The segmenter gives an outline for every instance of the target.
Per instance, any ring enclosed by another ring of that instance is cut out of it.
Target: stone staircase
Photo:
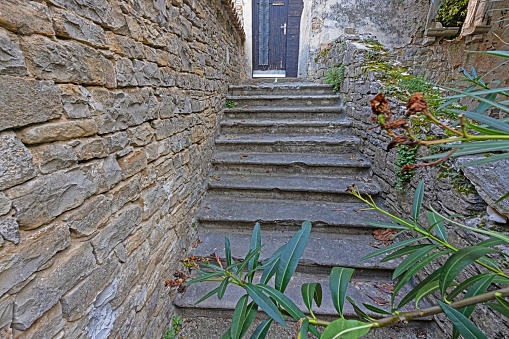
[[[376,196],[379,192],[379,186],[371,180],[370,162],[358,152],[359,139],[350,132],[350,122],[340,105],[338,96],[332,94],[331,86],[296,82],[235,86],[231,86],[229,99],[235,103],[235,108],[226,109],[217,140],[207,194],[198,218],[200,245],[191,252],[197,256],[207,256],[214,252],[224,259],[224,237],[229,236],[235,259],[241,259],[248,251],[251,233],[256,222],[261,222],[263,247],[260,260],[265,260],[300,228],[304,220],[312,220],[313,226],[310,240],[286,294],[304,310],[300,289],[302,283],[321,282],[324,294],[322,306],[314,313],[329,319],[337,315],[331,301],[328,285],[330,269],[336,265],[357,269],[347,293],[359,305],[366,303],[389,307],[391,278],[396,262],[380,263],[378,258],[361,262],[361,257],[373,251],[379,242],[372,237],[373,228],[362,221],[380,221],[380,216],[371,211],[363,211],[365,206],[345,191],[349,185],[356,184],[361,191]],[[214,320],[218,317],[230,317],[238,299],[243,293],[242,289],[230,286],[221,302],[215,296],[197,305],[193,304],[214,287],[209,284],[201,283],[189,287],[184,295],[176,298],[175,303],[184,316],[210,320],[207,326],[227,326]],[[193,334],[187,333],[189,338],[216,338],[208,334],[198,334],[196,325]],[[353,308],[346,302],[346,316],[356,317]],[[269,338],[290,338],[280,333],[269,334]],[[406,338],[418,338],[411,335]]]

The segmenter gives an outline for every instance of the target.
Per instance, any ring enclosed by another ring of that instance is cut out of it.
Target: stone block
[[[115,66],[117,77],[117,83],[119,87],[138,86],[138,84],[135,76],[135,72],[133,64],[131,60],[126,58],[121,58],[116,61]]]
[[[168,201],[171,196],[166,192],[161,184],[160,184],[145,191],[141,194],[141,198],[140,200],[143,205],[143,214],[142,219],[147,220],[159,210],[164,215],[167,211],[162,210],[164,203]]]
[[[15,218],[9,217],[0,217],[0,235],[7,241],[9,241],[17,245],[20,241],[20,237],[19,226]]]
[[[53,265],[48,269],[37,273],[37,278],[33,280],[18,293],[15,297],[13,324],[13,328],[21,330],[26,330],[47,311],[53,307],[65,293],[80,282],[85,277],[91,273],[95,267],[96,263],[92,247],[89,243],[83,243],[69,253],[64,253],[60,254]]]
[[[62,317],[62,307],[58,302],[55,306],[45,313],[28,329],[25,331],[14,329],[13,333],[14,335],[14,339],[63,339],[61,332],[65,325],[65,321]]]
[[[108,60],[96,50],[81,43],[72,40],[66,41],[54,41],[44,37],[38,36],[22,37],[22,48],[25,52],[25,57],[28,70],[40,79],[53,80],[57,82],[96,85],[104,85],[108,87],[115,87],[116,83],[114,78],[115,70],[112,62]]]
[[[96,121],[92,119],[86,119],[84,120],[78,120],[64,121],[29,127],[24,129],[19,132],[19,136],[22,141],[27,144],[36,144],[57,141],[63,141],[93,135],[98,132],[98,127]]]
[[[51,81],[38,81],[30,79],[12,77],[8,76],[0,76],[0,106],[0,118],[2,122],[0,125],[0,131],[11,128],[16,128],[36,123],[45,122],[60,117],[62,113],[62,109],[60,97],[58,90]]]
[[[40,171],[44,174],[51,173],[61,169],[65,169],[77,164],[78,160],[77,154],[71,146],[63,144],[45,144],[40,146],[31,148],[31,151],[34,156],[34,163],[38,166]]]
[[[4,294],[13,287],[29,278],[34,273],[57,253],[70,246],[70,233],[66,226],[59,223],[55,223],[23,238],[21,242],[16,248],[16,253],[3,253],[0,257],[0,295]]]
[[[133,63],[134,75],[138,86],[158,86],[161,81],[161,74],[159,69],[156,63],[138,60],[134,60]]]
[[[123,182],[116,187],[108,193],[108,197],[111,197],[112,203],[112,212],[116,212],[122,208],[126,203],[131,202],[138,199],[141,189],[141,185],[140,174],[134,176],[128,180]]]
[[[97,232],[98,229],[106,223],[112,214],[111,207],[112,203],[111,199],[106,197],[103,194],[90,199],[77,209],[70,212],[64,216],[62,220],[67,224],[72,234],[78,237],[86,237],[92,235]]]
[[[93,46],[103,48],[107,47],[106,37],[103,28],[89,20],[83,18],[72,13],[53,6],[52,11],[52,16],[54,31],[57,36],[63,37],[85,42]]]
[[[12,296],[6,295],[0,299],[0,328],[2,328],[6,326],[10,326],[12,320],[13,314],[13,303],[14,299]]]
[[[118,310],[112,310],[111,301],[115,297],[117,293],[118,279],[116,279],[99,294],[94,302],[92,309],[88,317],[88,322],[85,329],[88,335],[87,338],[104,338],[115,337],[110,335],[115,323],[117,320]]]
[[[16,136],[13,132],[4,132],[0,134],[0,190],[3,190],[25,182],[33,178],[38,174],[35,166],[32,161],[32,156],[30,152]]]
[[[154,135],[154,131],[149,123],[145,123],[141,125],[133,128],[131,128],[127,131],[130,141],[130,145],[135,146],[144,146],[148,144],[153,141]]]
[[[95,161],[91,162],[82,167],[88,180],[92,182],[96,185],[97,189],[96,193],[100,194],[110,190],[114,186],[121,181],[122,177],[122,170],[119,165],[114,155],[110,155],[110,156],[102,160]]]
[[[79,140],[74,148],[74,152],[75,151],[80,161],[88,160],[96,158],[103,158],[111,154],[122,150],[128,145],[130,140],[127,132],[119,132],[105,137],[99,138],[94,138]]]
[[[103,89],[96,89],[90,90],[97,105],[95,113],[99,129],[99,134],[103,134],[125,129],[128,127],[140,125],[146,121],[156,119],[157,115],[159,104],[151,88],[143,88],[139,89],[128,89],[121,91],[110,91]]]
[[[70,84],[59,84],[58,87],[60,91],[65,117],[72,119],[78,119],[87,118],[91,117],[91,109],[94,105],[92,97],[88,90],[84,87],[76,85]]]
[[[109,46],[110,50],[124,57],[131,59],[142,59],[145,57],[144,46],[143,44],[135,40],[125,36],[115,34],[112,32],[107,32],[108,48]]]
[[[142,210],[140,206],[136,205],[128,205],[119,212],[117,214],[111,223],[102,228],[98,235],[93,238],[91,243],[94,249],[94,252],[98,262],[102,262],[117,245],[130,235],[135,228],[140,224],[142,216]]]
[[[132,176],[147,167],[147,160],[146,153],[145,149],[138,149],[133,152],[123,157],[118,159],[118,163],[122,169],[122,179],[124,180]]]
[[[12,203],[5,195],[4,193],[0,192],[0,216],[7,214],[11,209]]]
[[[0,3],[0,25],[10,30],[24,35],[35,34],[39,34],[51,36],[54,35],[53,29],[48,9],[45,3],[42,3],[34,1],[26,1],[22,2],[15,0],[2,0]]]
[[[15,75],[23,76],[27,75],[27,70],[25,64],[24,56],[21,50],[20,51],[19,41],[16,36],[1,28],[0,29],[0,74]]]

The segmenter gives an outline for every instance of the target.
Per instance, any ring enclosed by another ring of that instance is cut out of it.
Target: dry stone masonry
[[[173,311],[164,282],[178,262],[180,248],[188,248],[194,213],[202,199],[212,151],[214,134],[228,84],[239,82],[242,72],[241,36],[233,8],[228,1],[168,0],[91,0],[1,0],[0,9],[0,338],[159,338]]]

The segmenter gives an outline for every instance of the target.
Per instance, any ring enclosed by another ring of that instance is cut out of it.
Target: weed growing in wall
[[[396,167],[397,178],[396,181],[396,189],[403,189],[404,185],[410,181],[413,177],[415,173],[415,170],[405,171],[401,170],[407,165],[416,163],[417,157],[417,153],[418,147],[411,147],[402,145],[397,148]]]
[[[343,64],[338,65],[338,66],[328,70],[325,80],[326,83],[329,84],[333,85],[333,90],[335,93],[339,92],[340,88],[343,83],[345,79],[345,65]]]
[[[172,318],[170,328],[164,333],[163,338],[164,339],[174,339],[178,338],[178,334],[182,328],[184,321],[182,317],[180,316],[175,316],[173,317]]]
[[[226,99],[226,103],[225,104],[226,108],[233,109],[231,108],[235,108],[235,103],[234,101],[230,99]]]

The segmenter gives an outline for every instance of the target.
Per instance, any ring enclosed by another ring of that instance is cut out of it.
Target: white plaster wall
[[[244,43],[245,55],[245,63],[247,79],[252,77],[252,42],[253,38],[252,33],[252,24],[253,26],[252,17],[252,0],[242,0],[243,8],[243,16],[244,28],[246,39]]]

